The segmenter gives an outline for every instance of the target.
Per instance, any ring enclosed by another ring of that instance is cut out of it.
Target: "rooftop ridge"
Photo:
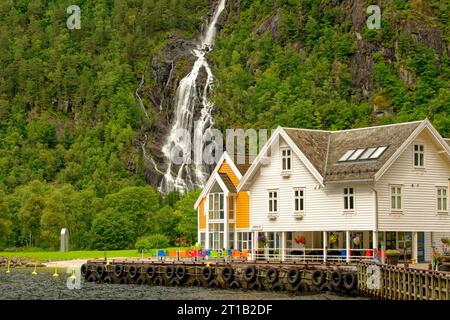
[[[417,120],[419,121],[414,121],[397,123],[384,125],[372,126],[360,128],[347,129],[339,130],[332,130],[314,129],[298,128],[284,127],[281,128],[291,130],[314,131],[319,132],[333,133],[337,133],[353,131],[362,130],[366,130],[378,128],[406,125],[410,124],[421,123],[425,122],[427,120]],[[446,140],[450,140],[450,138],[446,138]]]

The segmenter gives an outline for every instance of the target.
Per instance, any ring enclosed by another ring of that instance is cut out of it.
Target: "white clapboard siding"
[[[443,187],[448,186],[448,179],[450,176],[450,163],[444,154],[438,154],[438,149],[435,141],[431,137],[425,129],[417,138],[387,171],[375,185],[378,193],[379,205],[379,230],[386,231],[423,231],[450,232],[450,217],[447,215],[437,215],[437,189],[438,185]],[[403,189],[403,209],[401,214],[392,214],[391,210],[390,193],[390,185],[397,184],[402,185]],[[413,164],[413,152],[414,142],[419,142],[424,144],[425,148],[425,169],[414,169]]]
[[[272,151],[270,164],[261,167],[253,180],[250,188],[251,206],[251,227],[263,228],[264,231],[314,231],[321,230],[328,231],[351,230],[372,230],[374,218],[374,195],[370,187],[364,184],[334,185],[328,185],[323,189],[319,187],[319,183],[297,156],[293,152],[292,174],[287,178],[280,175],[280,149]],[[294,193],[293,188],[302,187],[306,188],[305,195],[305,211],[303,220],[296,220],[294,216]],[[274,222],[268,218],[268,189],[278,189],[279,216]],[[353,187],[355,191],[355,214],[343,214],[343,187]],[[281,148],[284,143],[280,143]]]

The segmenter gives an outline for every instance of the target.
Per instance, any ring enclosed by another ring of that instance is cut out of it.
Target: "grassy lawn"
[[[97,259],[105,257],[105,251],[80,251],[58,252],[37,251],[37,252],[30,251],[15,252],[0,252],[0,257],[6,257],[10,258],[15,257],[22,257],[38,262],[52,260],[61,260],[84,259]],[[128,258],[138,258],[143,257],[141,253],[133,249],[134,250],[120,250],[106,251],[106,258],[117,258],[121,257]],[[144,252],[144,257],[149,257],[151,254],[156,255],[156,249],[151,252]],[[187,248],[165,248],[165,250],[174,250],[178,249],[182,250]]]

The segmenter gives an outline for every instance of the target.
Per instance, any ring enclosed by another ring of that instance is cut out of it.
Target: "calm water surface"
[[[82,280],[81,284],[82,288],[78,290],[71,290],[67,288],[66,283],[68,274],[60,274],[60,278],[54,278],[51,276],[53,272],[49,270],[38,270],[38,275],[32,276],[31,274],[32,270],[26,269],[13,269],[10,274],[6,274],[4,269],[0,270],[0,299],[24,299],[28,300],[41,299],[57,300],[62,299],[66,300],[101,299],[109,300],[113,299],[124,300],[130,299],[135,300],[202,300],[206,299],[219,300],[265,300],[269,299],[298,300],[315,300],[319,299],[334,300],[362,299],[363,298],[345,297],[330,293],[306,295],[302,296],[290,294],[286,292],[279,293],[267,292],[259,292],[239,290],[230,290],[201,288],[179,287],[161,287],[145,285],[141,286],[137,285],[102,284],[89,283]]]

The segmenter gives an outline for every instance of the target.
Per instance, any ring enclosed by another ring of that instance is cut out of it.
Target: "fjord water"
[[[220,0],[212,18],[203,34],[197,47],[192,52],[196,59],[191,71],[180,82],[176,92],[175,101],[175,112],[170,132],[165,143],[162,148],[163,155],[167,164],[167,168],[159,187],[160,192],[166,193],[174,189],[181,190],[191,189],[195,187],[202,187],[207,177],[206,169],[202,161],[189,161],[191,157],[191,140],[184,136],[180,136],[180,132],[189,132],[194,139],[198,139],[199,143],[195,145],[197,155],[199,150],[203,150],[205,143],[203,137],[206,132],[212,128],[213,124],[213,119],[211,114],[213,109],[213,104],[209,98],[214,78],[208,62],[205,55],[212,50],[217,30],[216,25],[221,14],[225,8],[226,0]],[[207,73],[203,89],[199,90],[197,82],[199,75],[202,70]],[[178,164],[172,163],[172,155],[182,153],[182,161]],[[200,106],[200,114],[198,119],[195,119],[196,113]]]

